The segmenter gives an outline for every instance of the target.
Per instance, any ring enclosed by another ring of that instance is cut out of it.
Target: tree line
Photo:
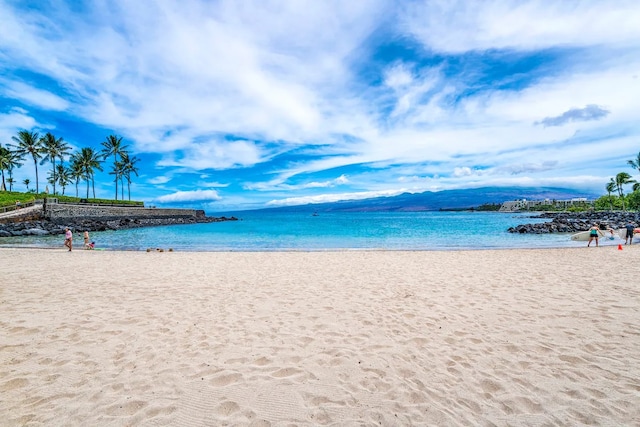
[[[75,193],[78,198],[78,186],[81,181],[86,182],[86,198],[89,198],[90,187],[93,191],[93,198],[95,198],[95,171],[103,171],[102,164],[113,155],[113,162],[109,174],[114,175],[115,189],[115,200],[118,200],[118,186],[120,182],[121,197],[124,201],[124,181],[127,185],[128,199],[130,200],[130,189],[133,175],[138,176],[138,166],[139,158],[132,156],[123,143],[122,138],[115,135],[109,135],[101,144],[103,148],[99,151],[89,148],[82,148],[71,154],[71,148],[62,137],[57,137],[49,132],[42,136],[37,132],[22,130],[12,137],[14,144],[8,144],[4,147],[0,143],[0,169],[2,176],[2,188],[5,192],[9,183],[9,191],[13,191],[14,180],[13,175],[14,169],[22,166],[27,159],[32,159],[35,169],[35,193],[39,194],[38,162],[42,165],[49,162],[52,168],[48,171],[47,182],[53,186],[53,195],[57,194],[56,184],[61,187],[63,196],[68,185],[75,184]],[[32,181],[28,178],[23,180],[28,192]],[[5,181],[5,170],[8,176]]]
[[[596,208],[605,208],[604,204],[611,210],[622,208],[623,211],[626,211],[627,207],[634,209],[640,209],[640,182],[634,180],[630,174],[626,172],[620,172],[607,183],[605,187],[607,195],[600,198],[596,203]],[[634,160],[628,160],[627,164],[640,173],[640,151]],[[626,195],[624,193],[624,187],[632,184],[632,192]],[[611,195],[617,193],[617,197]]]

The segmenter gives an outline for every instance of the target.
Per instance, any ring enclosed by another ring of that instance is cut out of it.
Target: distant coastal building
[[[592,206],[595,201],[590,201],[586,198],[574,198],[566,200],[547,199],[541,200],[529,200],[525,199],[503,202],[498,212],[511,212],[526,211],[542,207],[543,206],[549,206],[555,209],[566,209],[572,206]]]

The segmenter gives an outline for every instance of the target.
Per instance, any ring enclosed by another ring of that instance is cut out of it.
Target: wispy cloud
[[[219,194],[214,190],[195,190],[193,191],[179,191],[174,193],[161,196],[157,198],[157,202],[166,203],[189,202],[204,202],[211,201],[220,200]]]
[[[635,20],[638,16],[639,6],[635,1],[623,1],[604,4],[598,0],[583,1],[577,6],[576,2],[504,1],[494,0],[479,2],[470,2],[463,0],[409,2],[400,16],[409,31],[425,44],[439,51],[460,53],[475,50],[500,49],[542,49],[566,46],[599,46],[615,44],[621,46],[637,46],[637,41],[640,37],[640,28]]]

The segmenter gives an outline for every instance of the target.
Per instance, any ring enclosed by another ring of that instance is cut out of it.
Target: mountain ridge
[[[403,193],[399,195],[356,200],[346,200],[333,202],[276,207],[257,209],[261,211],[285,211],[318,212],[389,212],[433,211],[452,209],[466,209],[475,208],[484,204],[496,203],[501,204],[506,201],[521,199],[538,200],[548,199],[563,200],[575,198],[584,198],[593,199],[600,196],[593,193],[566,188],[546,187],[482,187],[473,189],[446,190],[435,192],[430,191],[419,193]]]

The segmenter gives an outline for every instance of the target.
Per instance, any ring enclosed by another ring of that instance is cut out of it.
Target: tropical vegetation
[[[96,171],[103,171],[103,163],[109,159],[113,161],[112,168],[109,174],[114,175],[115,191],[115,200],[118,200],[118,184],[121,189],[120,199],[124,202],[124,184],[126,180],[128,200],[131,201],[131,185],[133,177],[138,175],[138,163],[140,159],[130,153],[120,137],[116,135],[109,135],[102,144],[102,150],[98,151],[85,146],[72,153],[70,145],[62,138],[48,132],[44,135],[32,131],[22,130],[12,137],[13,144],[0,145],[0,172],[1,176],[0,191],[13,193],[15,181],[13,177],[14,169],[20,167],[27,161],[33,161],[35,172],[34,180],[27,178],[22,181],[28,194],[41,195],[38,165],[50,164],[50,168],[47,172],[46,182],[52,185],[53,195],[59,198],[65,195],[67,188],[72,186],[75,191],[75,198],[79,197],[80,183],[86,184],[85,199],[100,200],[96,198],[95,183]],[[10,203],[23,199],[18,197]],[[48,188],[44,195],[49,197]],[[33,183],[35,188],[28,187]]]
[[[606,195],[599,198],[595,201],[594,209],[599,210],[621,210],[626,211],[627,209],[636,210],[640,210],[640,182],[633,179],[632,175],[626,172],[620,172],[615,177],[611,177],[609,182],[605,185]],[[636,158],[627,161],[627,164],[640,173],[640,151]],[[631,185],[631,191],[625,194],[625,190]]]

